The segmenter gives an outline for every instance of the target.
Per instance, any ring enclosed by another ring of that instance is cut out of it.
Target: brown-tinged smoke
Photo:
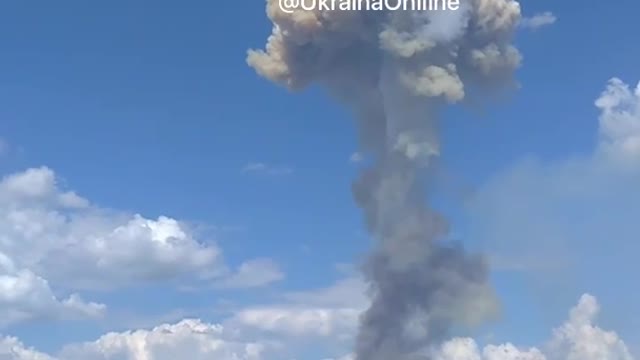
[[[438,115],[442,107],[471,98],[484,98],[486,94],[512,85],[512,75],[521,62],[521,55],[510,43],[520,18],[520,6],[516,0],[462,0],[459,10],[421,11],[306,11],[282,12],[277,0],[267,0],[267,13],[274,25],[265,50],[250,50],[247,61],[261,76],[295,91],[316,83],[324,85],[333,96],[352,110],[357,120],[362,151],[373,159],[373,165],[363,171],[353,186],[354,199],[363,210],[368,230],[377,243],[364,268],[371,290],[371,306],[362,316],[355,351],[357,360],[395,360],[430,359],[425,350],[438,343],[455,327],[478,321],[495,307],[495,299],[487,284],[487,270],[482,258],[466,254],[462,248],[442,243],[448,229],[446,220],[428,206],[423,185],[429,182],[434,160],[439,155]]]

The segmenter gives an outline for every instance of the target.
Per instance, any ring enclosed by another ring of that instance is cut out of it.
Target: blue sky
[[[125,1],[94,2],[66,1],[5,1],[0,4],[0,134],[0,173],[4,178],[0,196],[4,228],[15,226],[13,211],[20,211],[45,233],[10,230],[0,236],[0,243],[20,242],[35,247],[54,241],[104,235],[128,223],[135,234],[119,240],[107,259],[114,272],[98,276],[104,267],[90,268],[96,248],[59,260],[65,264],[87,259],[87,269],[55,265],[55,252],[29,264],[30,249],[15,252],[0,248],[14,264],[7,277],[26,271],[46,281],[58,304],[43,305],[31,319],[0,322],[0,333],[18,337],[25,345],[61,359],[92,358],[79,350],[60,351],[71,344],[94,341],[107,332],[146,329],[195,317],[207,324],[224,324],[239,347],[246,337],[293,344],[274,358],[318,360],[344,355],[350,348],[331,334],[293,334],[294,324],[284,322],[289,331],[255,325],[268,323],[268,310],[315,309],[347,311],[364,303],[353,267],[371,246],[351,197],[350,184],[361,165],[348,160],[356,150],[356,133],[348,114],[316,87],[294,96],[258,77],[245,61],[247,48],[261,48],[271,29],[262,1]],[[603,308],[601,327],[616,329],[632,351],[640,350],[640,330],[634,318],[640,309],[640,292],[632,285],[639,270],[631,253],[637,253],[638,178],[634,170],[624,171],[600,158],[602,121],[627,110],[640,123],[639,99],[620,107],[594,106],[612,77],[620,78],[633,90],[640,77],[634,25],[640,4],[633,0],[574,2],[521,0],[523,14],[530,17],[550,10],[558,21],[535,30],[522,29],[515,40],[525,59],[516,77],[522,88],[482,112],[463,108],[449,109],[442,124],[443,162],[452,185],[446,196],[456,235],[468,246],[512,261],[496,263],[492,279],[503,304],[501,319],[472,334],[480,341],[512,342],[534,347],[544,342],[585,292],[596,296]],[[130,259],[127,255],[161,251],[145,242],[158,234],[146,227],[136,230],[145,220],[162,225],[161,215],[181,222],[166,227],[186,232],[167,258]],[[85,270],[92,283],[104,280],[107,290],[74,283]],[[0,296],[0,313],[8,318],[16,312]],[[548,265],[556,259],[562,269],[541,269],[524,258]],[[82,295],[82,304],[68,305],[63,302],[74,292]],[[68,223],[48,225],[52,214],[68,217]],[[68,190],[89,201],[88,207],[76,198],[69,206]],[[350,325],[333,324],[332,330],[349,332]],[[626,166],[637,167],[640,157],[632,158]],[[162,281],[147,281],[146,270]],[[218,253],[207,261],[205,249]],[[35,358],[5,355],[7,360]],[[631,137],[640,127],[627,126]],[[515,211],[512,202],[528,204]],[[136,213],[145,218],[133,224]],[[338,319],[354,315],[337,313]]]

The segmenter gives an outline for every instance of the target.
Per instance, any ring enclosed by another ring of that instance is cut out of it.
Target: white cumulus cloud
[[[618,161],[625,162],[629,165],[640,168],[640,83],[633,90],[619,78],[612,78],[606,89],[597,100],[595,104],[601,110],[600,123],[600,139],[599,150],[607,155]]]
[[[571,310],[569,320],[554,331],[554,338],[551,343],[551,353],[554,355],[549,359],[578,360],[634,360],[626,345],[614,331],[606,331],[595,325],[595,322],[600,311],[600,307],[595,297],[587,294],[583,296],[577,306]]]
[[[235,271],[230,270],[223,261],[220,249],[213,243],[202,238],[186,223],[164,216],[152,219],[135,214],[98,207],[74,192],[63,190],[57,175],[46,166],[4,176],[0,181],[0,327],[6,327],[23,322],[40,319],[77,319],[102,317],[107,309],[105,305],[84,300],[77,292],[89,290],[111,291],[151,283],[179,284],[224,283],[229,287],[240,288],[265,286],[284,277],[277,264],[268,259],[248,260]]]
[[[475,340],[467,338],[454,339],[444,343],[435,355],[435,360],[630,360],[634,359],[624,343],[615,332],[606,331],[598,327],[595,323],[599,308],[598,302],[593,296],[585,294],[570,312],[568,320],[553,331],[553,336],[549,343],[539,348],[519,348],[512,344],[488,345],[481,350]]]
[[[219,248],[211,240],[201,238],[187,223],[165,216],[152,219],[136,214],[101,208],[71,191],[65,191],[60,188],[58,176],[47,166],[5,176],[0,182],[0,251],[18,267],[27,269],[40,276],[45,275],[50,283],[72,289],[108,290],[147,283],[176,280],[211,281],[222,281],[233,287],[255,287],[267,285],[283,277],[276,264],[268,259],[248,260],[236,271],[230,271],[225,265]]]
[[[73,294],[65,299],[60,299],[55,296],[47,281],[29,270],[16,268],[12,260],[0,252],[0,328],[9,326],[20,322],[43,319],[55,320],[60,319],[95,318],[103,316],[106,309],[105,305],[84,301],[78,294]]]
[[[59,356],[59,360],[118,360],[122,359],[139,360],[172,360],[179,359],[202,360],[218,359],[231,360],[255,360],[264,359],[265,354],[269,352],[274,345],[267,343],[248,342],[233,339],[232,334],[227,334],[226,330],[222,325],[208,324],[198,320],[191,320],[187,319],[173,325],[165,324],[150,330],[143,330],[121,333],[110,333],[93,342],[71,345],[64,348]]]
[[[74,193],[59,189],[57,176],[50,168],[42,167],[7,176],[0,183],[0,251],[16,262],[16,266],[29,269],[39,274],[46,274],[49,281],[73,288],[105,289],[158,280],[170,280],[184,274],[206,275],[220,265],[220,252],[216,245],[199,241],[187,225],[165,216],[154,220],[135,215],[98,208]]]
[[[0,359],[5,360],[55,360],[54,358],[46,354],[39,352],[34,349],[27,347],[15,337],[7,337],[5,338],[0,338]]]

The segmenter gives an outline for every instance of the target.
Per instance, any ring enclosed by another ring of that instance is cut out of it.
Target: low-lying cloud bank
[[[340,318],[342,309],[326,308],[320,313],[325,316],[304,316],[296,309],[282,310],[272,315],[279,317],[280,322],[231,321],[221,324],[209,324],[197,319],[187,319],[175,324],[164,324],[152,329],[107,334],[95,341],[65,346],[57,355],[49,355],[27,347],[16,339],[8,337],[0,341],[0,359],[5,360],[162,360],[188,359],[193,360],[281,360],[302,336],[336,337],[343,336],[344,327],[336,326],[336,319]],[[435,349],[424,349],[423,354],[416,354],[417,358],[428,356],[436,360],[630,360],[634,359],[624,343],[615,332],[604,330],[595,323],[600,309],[596,298],[590,295],[583,295],[579,302],[569,313],[569,318],[565,323],[553,330],[551,341],[538,347],[519,347],[510,343],[495,345],[490,344],[482,347],[474,340],[469,338],[455,338]],[[309,332],[310,317],[312,324],[320,330]],[[348,316],[337,321],[356,321]],[[335,359],[351,359],[349,354]],[[354,331],[356,323],[352,323],[348,328]],[[250,338],[244,334],[254,333]],[[318,360],[324,357],[319,354]]]
[[[626,345],[615,332],[607,331],[602,329],[596,325],[596,319],[600,309],[596,299],[590,295],[583,295],[577,306],[570,311],[569,318],[564,324],[554,330],[552,339],[541,348],[519,348],[510,343],[499,345],[487,345],[481,350],[477,343],[471,339],[455,339],[444,344],[435,357],[438,360],[632,360],[633,358]]]

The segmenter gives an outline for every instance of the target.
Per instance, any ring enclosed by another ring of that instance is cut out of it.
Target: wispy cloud
[[[364,158],[363,154],[359,152],[354,152],[350,157],[350,162],[356,164],[354,163],[359,163],[363,161],[364,159]]]
[[[264,175],[277,176],[289,175],[293,173],[293,169],[287,166],[283,166],[275,165],[270,164],[261,162],[250,162],[244,166],[242,171],[245,173],[264,174]]]
[[[286,277],[284,273],[276,262],[270,259],[256,259],[245,262],[241,265],[236,272],[218,282],[216,285],[221,288],[236,289],[243,289],[264,287],[276,282],[283,280]]]
[[[555,296],[565,296],[582,290],[579,284],[588,283],[591,289],[619,298],[620,309],[629,307],[628,311],[640,311],[640,294],[634,286],[634,277],[640,270],[637,264],[639,224],[637,218],[640,211],[640,86],[633,88],[619,79],[612,79],[595,104],[600,111],[598,132],[591,151],[547,161],[530,157],[524,159],[493,176],[490,180],[481,186],[469,202],[469,225],[466,231],[483,244],[483,249],[492,254],[491,262],[495,270],[523,272],[545,283],[538,291]],[[611,278],[602,274],[616,274]]]
[[[551,12],[547,11],[547,12],[536,14],[530,17],[524,17],[520,23],[520,26],[525,29],[536,30],[545,26],[552,25],[557,21],[557,17]]]

